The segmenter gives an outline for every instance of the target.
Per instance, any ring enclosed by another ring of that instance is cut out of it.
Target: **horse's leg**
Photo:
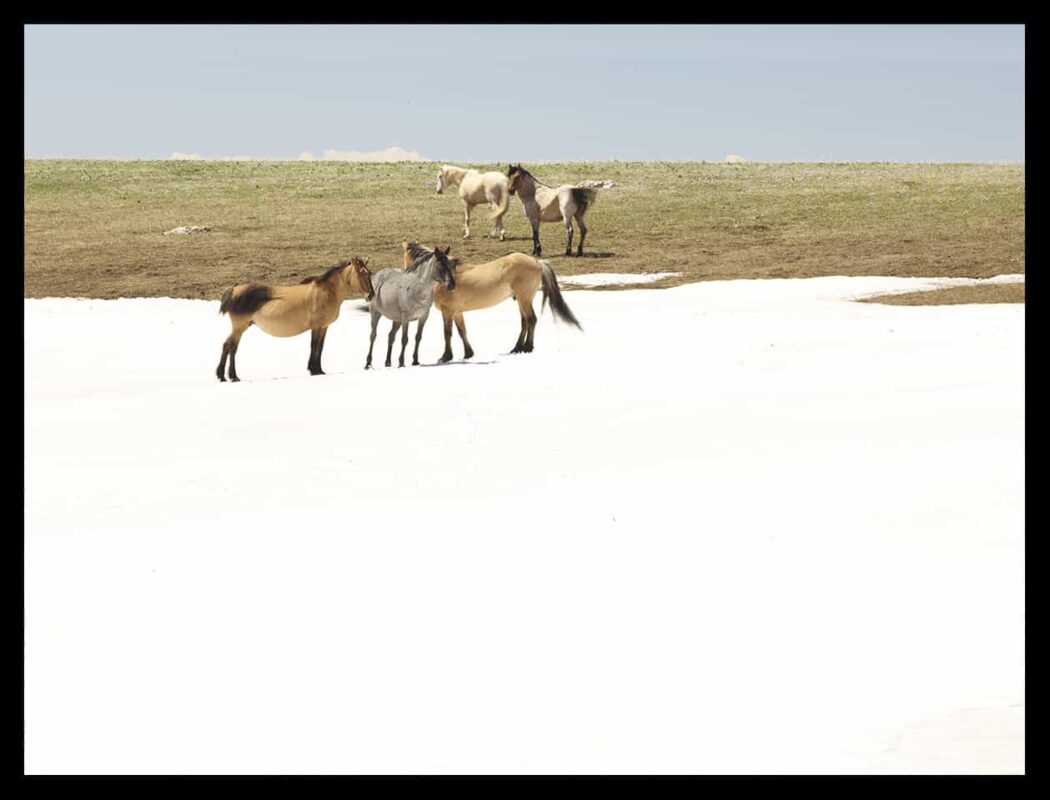
[[[577,256],[582,256],[584,242],[587,232],[587,228],[584,223],[583,218],[585,211],[576,211],[575,218],[580,232]]]
[[[566,231],[566,249],[565,256],[572,256],[571,245],[572,245],[573,233],[572,216],[564,213],[563,218]]]
[[[519,305],[521,310],[524,322],[527,326],[527,330],[521,352],[529,353],[533,351],[534,330],[537,322],[537,317],[534,311],[533,304],[533,296],[531,295],[523,301],[519,301]]]
[[[321,375],[325,374],[321,367],[321,354],[327,329],[327,326],[311,331],[311,354],[308,366],[311,375]]]
[[[420,343],[422,336],[422,332],[426,321],[429,315],[429,308],[419,320],[417,323],[415,342],[412,365],[419,365],[418,355]],[[407,338],[407,324],[406,326],[405,334]],[[403,346],[402,355],[402,363],[403,359],[404,347]]]
[[[405,322],[402,327],[402,343],[399,358],[399,367],[405,367],[405,353],[409,336],[409,322]],[[418,330],[419,326],[417,322],[417,337],[418,335]]]
[[[252,323],[250,319],[245,325],[242,319],[231,319],[231,333],[224,342],[220,361],[216,370],[216,374],[219,381],[226,382],[225,373],[227,358],[230,362],[230,378],[234,381],[238,380],[234,364],[234,356],[239,340],[243,333]]]
[[[444,329],[445,350],[439,359],[439,363],[446,363],[450,361],[453,356],[451,344],[451,335],[453,320],[453,315],[442,309]]]
[[[365,368],[370,369],[372,362],[372,352],[374,343],[377,333],[377,327],[380,316],[379,312],[372,310],[371,313],[371,322],[370,345],[366,362]]]
[[[455,324],[464,347],[464,359],[469,359],[473,356],[474,352],[467,339],[464,318],[462,313],[458,313],[454,317]],[[451,338],[449,334],[449,339]]]
[[[397,331],[401,324],[400,322],[394,321],[391,328],[388,338],[388,349],[385,364],[386,368],[391,366],[392,349],[395,339]]]
[[[231,334],[230,338],[231,342],[229,350],[229,380],[232,382],[237,382],[240,380],[236,373],[235,358],[239,343],[240,337],[246,328]]]
[[[316,374],[315,367],[316,355],[320,329],[311,329],[311,336],[310,353],[308,361],[308,370],[312,376]]]
[[[464,198],[465,212],[465,218],[464,233],[463,238],[465,239],[469,238],[469,234],[470,232],[469,228],[471,209],[471,204]]]
[[[519,302],[519,310],[521,318],[521,331],[514,347],[510,352],[513,353],[519,353],[523,351],[528,329],[527,314],[523,307],[523,303]]]
[[[539,233],[540,219],[540,215],[538,207],[537,207],[534,214],[529,217],[533,232],[533,239],[534,249],[533,256],[538,257],[542,255],[542,249],[540,243]]]
[[[225,373],[226,364],[232,340],[232,334],[224,342],[222,349],[221,358],[216,371],[217,377],[220,382],[226,382]]]

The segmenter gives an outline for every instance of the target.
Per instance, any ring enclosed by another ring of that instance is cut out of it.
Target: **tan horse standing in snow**
[[[517,301],[521,318],[521,332],[511,353],[532,352],[537,317],[533,308],[533,299],[538,289],[543,289],[543,308],[549,303],[556,318],[582,328],[563,298],[554,271],[547,262],[533,258],[523,253],[512,253],[492,261],[475,265],[459,263],[459,259],[454,259],[455,288],[451,291],[439,283],[434,285],[434,305],[442,312],[444,323],[445,349],[438,363],[446,363],[452,359],[451,336],[452,325],[455,324],[464,347],[464,359],[472,358],[473,350],[468,341],[463,312],[491,307],[510,297]],[[432,254],[433,250],[414,242],[403,240],[403,259],[406,270]]]
[[[311,346],[308,368],[311,375],[325,374],[321,368],[321,355],[328,326],[338,318],[342,302],[352,297],[364,297],[370,301],[374,295],[368,263],[356,257],[332,267],[319,276],[304,279],[300,284],[292,286],[265,285],[255,283],[241,284],[227,290],[222,297],[219,313],[230,315],[232,331],[223,346],[221,358],[216,373],[219,380],[225,382],[224,374],[226,362],[229,356],[229,380],[239,381],[235,366],[235,357],[242,334],[253,324],[272,336],[289,337],[311,330]]]
[[[470,214],[473,206],[488,203],[492,204],[495,210],[492,216],[493,226],[489,236],[503,241],[506,233],[502,220],[509,206],[510,198],[509,186],[507,176],[495,171],[482,173],[476,170],[444,165],[438,173],[436,192],[441,195],[449,186],[458,186],[459,195],[465,204],[464,240],[469,237]]]

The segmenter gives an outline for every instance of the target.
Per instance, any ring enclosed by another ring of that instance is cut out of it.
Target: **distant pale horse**
[[[493,171],[482,173],[476,170],[444,165],[438,173],[436,192],[441,195],[450,186],[457,186],[459,195],[465,204],[464,239],[469,238],[470,212],[475,205],[490,203],[495,210],[492,216],[493,226],[489,236],[504,241],[506,232],[502,220],[509,206],[510,198],[508,177],[499,172]]]

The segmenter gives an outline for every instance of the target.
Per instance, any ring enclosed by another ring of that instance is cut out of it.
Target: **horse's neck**
[[[449,181],[452,185],[459,186],[468,173],[472,171],[467,169],[450,166],[447,169],[447,173]]]
[[[519,189],[519,193],[524,201],[530,201],[539,203],[541,205],[546,205],[550,198],[551,190],[532,179],[524,182]]]
[[[430,257],[414,271],[417,276],[420,283],[427,283],[434,280],[433,276],[436,260],[434,257]]]

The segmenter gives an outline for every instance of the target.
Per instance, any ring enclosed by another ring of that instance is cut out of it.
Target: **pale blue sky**
[[[1024,26],[465,26],[206,26],[25,26],[25,157],[168,158],[174,151],[216,157],[296,158],[305,151],[378,151],[395,145],[433,160],[484,162],[622,159],[721,160],[729,153],[760,161],[1019,161],[1024,159]]]

